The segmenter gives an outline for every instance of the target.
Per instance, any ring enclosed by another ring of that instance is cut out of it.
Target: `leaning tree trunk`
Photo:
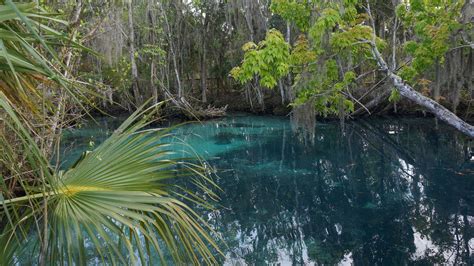
[[[425,108],[432,113],[439,119],[443,121],[457,129],[468,136],[474,139],[474,126],[467,123],[461,119],[452,112],[437,102],[429,98],[424,96],[415,90],[409,85],[399,76],[390,69],[375,45],[375,42],[372,41],[371,43],[373,55],[382,71],[384,71],[392,82],[395,88],[399,91],[400,95],[408,99]]]
[[[380,69],[387,74],[387,76],[392,82],[395,88],[400,94],[402,96],[425,108],[432,113],[439,119],[452,126],[471,138],[474,138],[474,127],[461,119],[452,112],[437,102],[429,98],[424,96],[415,90],[408,84],[390,68],[379,51],[376,45],[375,23],[371,12],[369,0],[366,0],[367,5],[366,9],[372,24],[372,40],[366,40],[366,42],[370,44],[372,48],[372,53]]]

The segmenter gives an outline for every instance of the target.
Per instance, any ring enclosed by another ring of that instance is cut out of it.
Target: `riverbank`
[[[262,115],[289,116],[292,109],[288,104],[282,104],[280,96],[276,92],[269,90],[271,94],[266,94],[263,107],[258,105],[252,105],[247,101],[234,99],[245,99],[242,91],[238,90],[229,90],[227,94],[211,95],[207,104],[218,108],[227,106],[227,113],[245,113],[262,116]],[[390,103],[387,99],[386,103],[374,109],[369,113],[365,110],[356,114],[349,115],[346,119],[371,118],[369,117],[381,118],[434,118],[433,115],[417,105],[403,99],[396,103]],[[196,119],[185,114],[171,104],[168,104],[163,106],[163,118],[166,120],[179,121],[183,122]],[[94,109],[89,113],[95,117],[105,116],[107,114],[113,116],[125,116],[131,113],[124,107],[117,105],[109,105],[99,111]],[[459,105],[457,115],[467,122],[474,123],[474,104],[472,107],[464,103]],[[335,116],[316,116],[317,121],[323,121],[340,120],[340,118]],[[200,118],[200,120],[208,120],[214,118]],[[447,103],[446,107],[450,108]]]

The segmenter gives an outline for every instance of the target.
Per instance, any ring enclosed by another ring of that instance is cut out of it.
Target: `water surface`
[[[295,265],[327,264],[388,265],[447,263],[452,264],[473,264],[471,257],[474,249],[474,148],[465,138],[447,126],[437,125],[433,119],[373,119],[366,121],[346,122],[343,130],[339,122],[318,122],[315,141],[312,145],[293,133],[288,118],[237,115],[227,118],[183,126],[176,130],[176,137],[185,141],[197,152],[219,170],[216,182],[222,189],[220,205],[214,213],[202,213],[223,237],[228,247],[224,249],[226,256],[221,263],[229,265],[264,265],[268,264]],[[99,125],[89,125],[66,133],[64,147],[73,147],[65,150],[65,165],[72,162],[87,148],[98,144],[120,124],[118,120],[103,119]]]

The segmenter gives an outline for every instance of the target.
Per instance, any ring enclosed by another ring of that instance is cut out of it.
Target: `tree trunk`
[[[432,95],[435,101],[439,102],[440,100],[440,74],[441,76],[440,69],[440,64],[439,59],[436,59],[435,68],[435,84],[433,88]]]
[[[283,106],[285,103],[285,92],[284,85],[282,81],[282,80],[281,78],[278,82],[278,85],[280,90],[281,102]]]
[[[205,103],[207,102],[207,76],[206,57],[206,50],[204,47],[202,53],[201,66],[201,82],[202,98],[202,102]]]
[[[373,55],[382,71],[384,71],[392,82],[395,88],[399,91],[400,95],[408,99],[425,108],[432,113],[439,119],[443,121],[457,129],[468,136],[474,139],[474,126],[467,123],[443,106],[437,102],[429,98],[424,96],[415,90],[409,85],[404,82],[401,77],[397,75],[391,71],[380,53],[377,48],[374,42],[371,42]]]
[[[156,75],[155,70],[155,64],[153,58],[152,60],[150,70],[150,88],[152,95],[153,100],[153,104],[157,104],[158,100],[158,94],[157,89],[155,85],[155,79]]]
[[[141,103],[141,96],[139,91],[138,78],[138,72],[135,57],[135,48],[134,44],[135,40],[134,35],[134,29],[132,9],[132,0],[128,0],[127,5],[128,3],[128,16],[129,38],[129,50],[131,66],[132,89],[134,96],[136,105],[139,106]]]
[[[155,82],[156,77],[155,56],[151,55],[150,76],[150,88],[153,100],[153,104],[156,104],[158,101],[158,94]],[[147,5],[147,10],[148,10],[147,14],[149,26],[150,27],[149,34],[149,40],[150,44],[155,45],[155,28],[154,15],[152,11],[153,9],[153,2],[152,0],[148,0]]]
[[[160,6],[161,11],[166,27],[166,35],[168,39],[170,52],[170,56],[172,61],[177,84],[177,92],[179,100],[183,97],[183,93],[181,83],[179,68],[176,56],[176,53],[173,39],[171,35],[171,27],[169,23],[168,17],[163,7],[163,3],[161,3]]]
[[[371,45],[373,56],[381,70],[387,74],[387,76],[392,82],[395,88],[399,91],[400,95],[408,99],[425,108],[432,113],[439,119],[452,126],[471,138],[474,138],[474,126],[467,123],[443,106],[437,102],[429,98],[424,96],[415,90],[409,85],[404,82],[401,77],[396,74],[391,70],[376,46],[375,22],[371,12],[369,0],[367,0],[367,12],[370,18],[372,26],[372,40],[365,40]]]
[[[292,86],[288,84],[292,84],[292,77],[291,72],[287,74],[286,81],[286,85],[284,81],[285,96],[287,101],[290,102],[294,100],[294,98],[292,90]],[[291,40],[291,23],[289,22],[287,22],[286,27],[286,40],[289,45],[292,45]]]
[[[206,16],[202,34],[202,44],[201,65],[201,86],[202,98],[202,102],[205,103],[207,102],[207,67],[206,63],[207,59],[206,42],[207,34],[207,14]]]

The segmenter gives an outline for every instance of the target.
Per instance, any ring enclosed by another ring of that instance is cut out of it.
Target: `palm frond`
[[[163,139],[170,134],[168,130],[143,130],[149,122],[147,119],[155,114],[157,105],[144,110],[140,108],[116,130],[114,134],[95,150],[89,153],[71,169],[65,172],[54,173],[41,185],[27,191],[27,195],[0,201],[4,212],[10,212],[13,217],[9,224],[10,229],[22,227],[29,235],[32,231],[39,235],[38,239],[48,238],[47,257],[50,263],[74,263],[83,264],[92,257],[99,258],[105,263],[135,264],[138,260],[147,265],[155,253],[162,262],[166,263],[168,254],[176,263],[198,263],[215,264],[215,253],[219,248],[209,233],[211,229],[183,200],[180,196],[183,192],[173,183],[176,178],[188,178],[194,182],[210,183],[205,168],[186,159],[177,158]],[[21,246],[29,237],[20,235],[17,230],[6,230],[2,239],[11,239],[12,245]],[[207,185],[200,185],[201,193],[188,191],[183,195],[200,199],[205,194],[214,195]],[[21,122],[9,124],[17,130],[21,130]],[[26,206],[28,210],[21,215],[12,215]],[[10,109],[8,102],[0,100],[0,104],[3,108]],[[48,229],[47,236],[40,233],[45,223]],[[25,137],[24,142],[34,147],[35,142]],[[4,257],[9,253],[12,249],[3,249]],[[205,207],[210,205],[193,201]],[[29,218],[24,220],[25,213]]]
[[[44,102],[47,108],[50,99],[45,97],[45,92],[37,85],[41,84],[53,87],[58,86],[65,89],[73,99],[88,101],[86,95],[96,95],[96,93],[83,86],[79,86],[62,74],[68,70],[53,47],[57,46],[61,47],[70,46],[84,50],[91,51],[77,43],[73,41],[65,34],[50,27],[51,23],[67,25],[65,21],[61,20],[43,10],[34,3],[21,4],[6,0],[3,4],[0,0],[0,89],[15,106],[24,108],[35,113],[39,112],[37,102]]]

